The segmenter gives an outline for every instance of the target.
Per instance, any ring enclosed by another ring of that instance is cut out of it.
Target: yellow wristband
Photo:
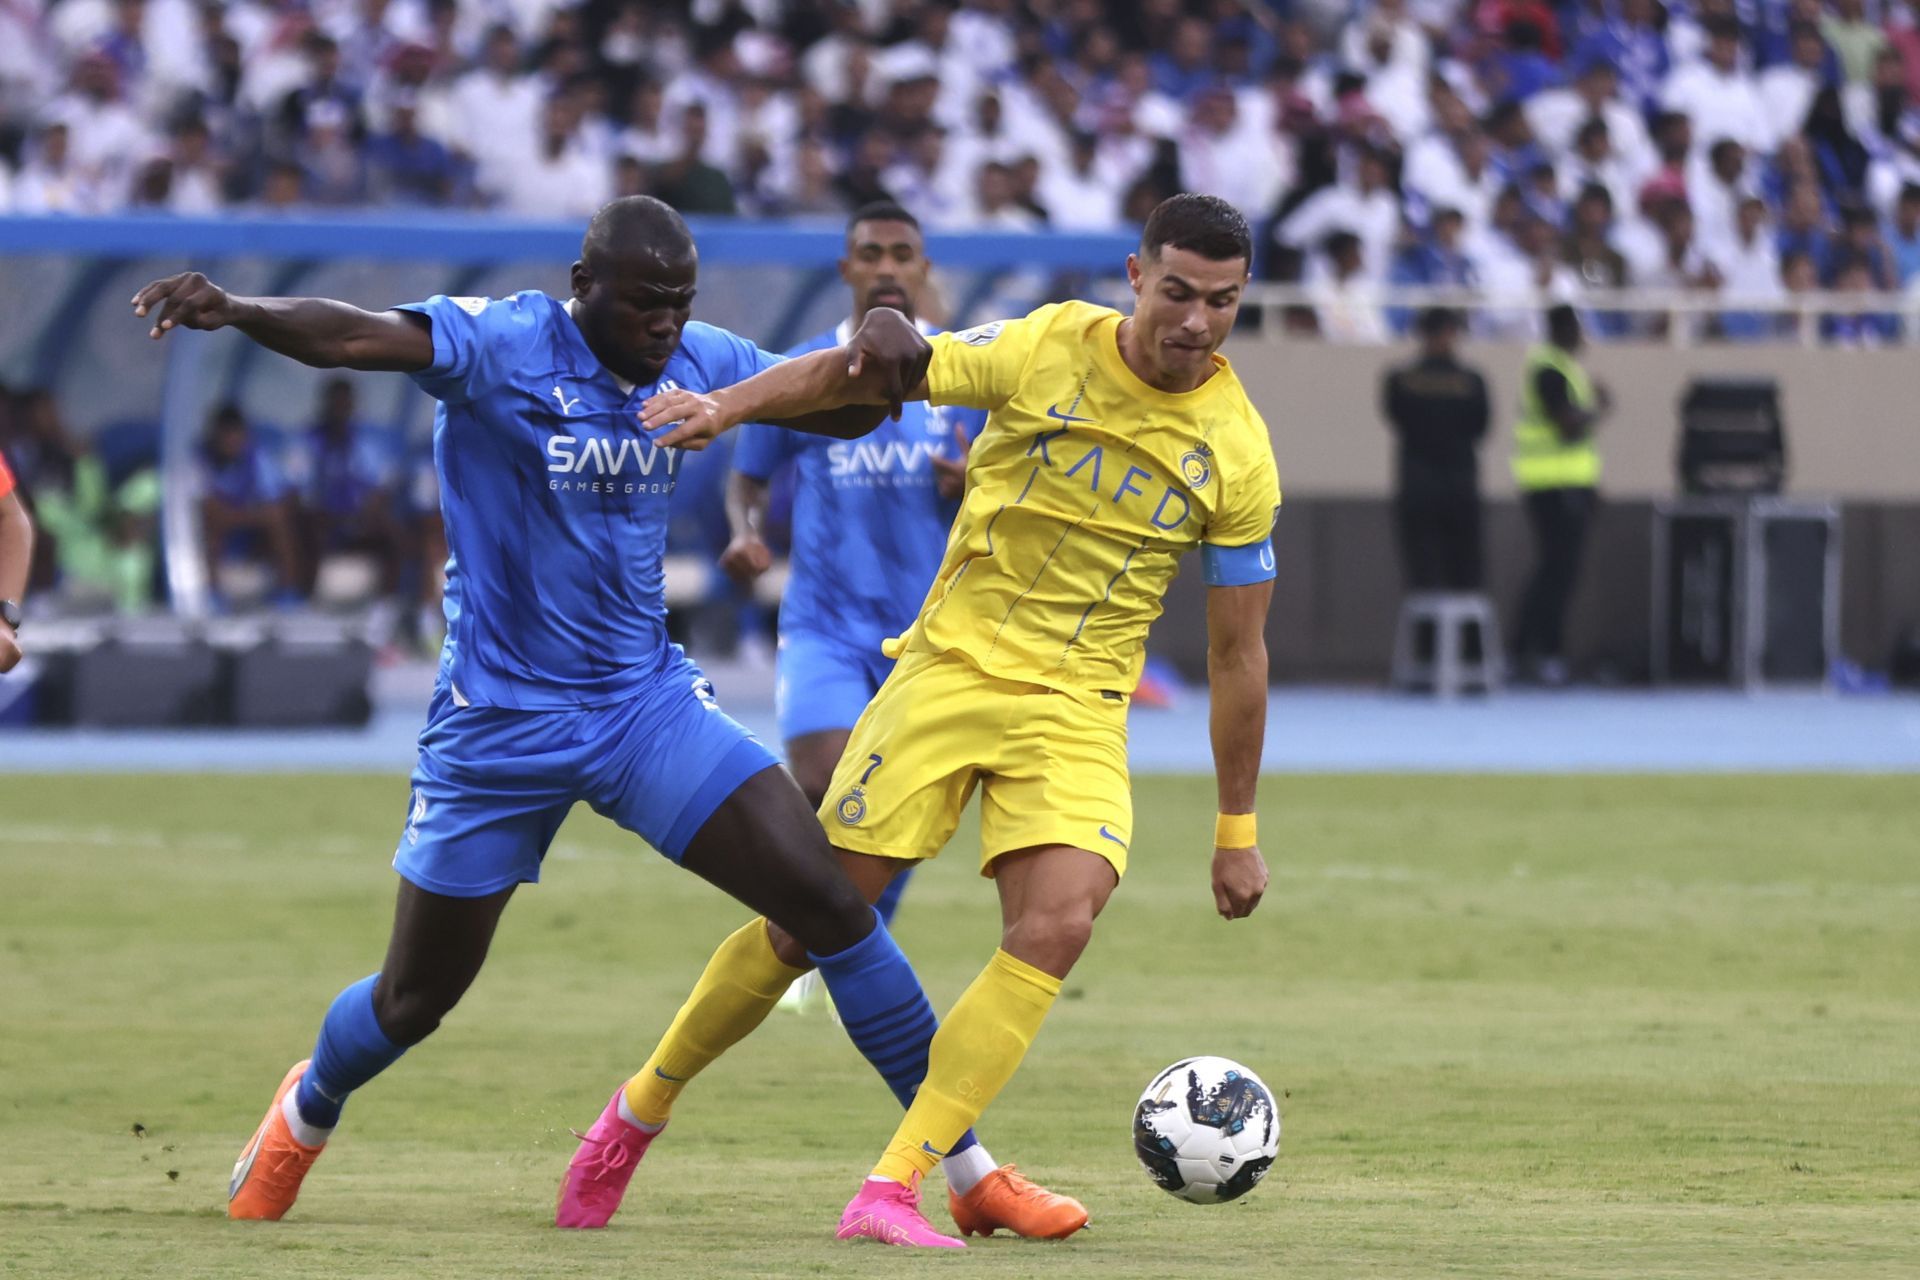
[[[1257,846],[1257,819],[1254,813],[1236,814],[1217,814],[1216,823],[1215,846],[1219,848],[1236,849]]]

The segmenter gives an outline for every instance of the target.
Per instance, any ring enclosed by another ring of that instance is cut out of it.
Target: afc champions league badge
[[[1190,490],[1197,491],[1204,488],[1210,481],[1211,477],[1210,449],[1204,444],[1198,444],[1196,448],[1182,455],[1178,462],[1183,476]]]
[[[843,825],[854,826],[861,822],[867,811],[867,804],[863,787],[857,784],[839,801],[836,811],[839,820]]]

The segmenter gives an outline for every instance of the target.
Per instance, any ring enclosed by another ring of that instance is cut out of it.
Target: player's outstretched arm
[[[870,432],[888,412],[897,417],[906,401],[927,398],[926,370],[933,351],[929,343],[900,312],[875,307],[847,345],[787,360],[733,386],[706,393],[676,390],[650,396],[642,406],[642,426],[650,432],[677,423],[656,440],[661,445],[697,450],[725,431],[744,422],[764,422],[814,434],[850,439]]]
[[[343,302],[317,298],[260,298],[232,296],[198,272],[187,272],[147,284],[131,299],[136,316],[154,318],[148,335],[157,341],[173,328],[208,330],[235,327],[261,345],[313,367],[382,371],[416,372],[430,367],[434,357],[430,323],[423,317],[395,311],[370,312]]]
[[[1246,917],[1257,907],[1268,883],[1268,873],[1254,834],[1256,792],[1264,739],[1268,693],[1268,658],[1263,633],[1273,588],[1271,579],[1247,585],[1208,587],[1207,606],[1211,736],[1220,804],[1211,876],[1217,909],[1227,920]]]

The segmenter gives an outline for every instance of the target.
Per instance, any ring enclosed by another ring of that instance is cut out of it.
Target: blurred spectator
[[[66,125],[66,157],[78,182],[104,207],[113,207],[126,200],[136,159],[145,152],[148,135],[139,118],[121,97],[121,72],[111,58],[101,54],[91,54],[80,59],[72,72],[72,91],[50,105],[46,118]]]
[[[1845,80],[1856,85],[1871,82],[1875,60],[1887,43],[1887,36],[1866,14],[1865,0],[1831,0],[1831,9],[1821,20],[1822,34],[1837,56]]]
[[[1742,198],[1758,193],[1747,171],[1747,151],[1740,143],[1728,138],[1721,138],[1711,145],[1705,163],[1691,166],[1686,186],[1689,202],[1695,214],[1701,243],[1710,247],[1733,237],[1736,209]]]
[[[298,599],[301,578],[292,502],[284,478],[237,405],[227,404],[215,409],[199,448],[195,478],[200,501],[201,534],[209,581],[217,601],[225,601],[229,585],[229,566],[253,566],[255,572],[270,580],[276,599],[287,603]]]
[[[1836,345],[1867,348],[1888,345],[1899,339],[1899,323],[1894,315],[1869,309],[1867,304],[1878,290],[1871,264],[1860,256],[1847,256],[1841,260],[1830,287],[1838,294],[1859,296],[1863,303],[1860,311],[1828,315],[1822,320],[1821,333],[1823,340]]]
[[[1864,145],[1858,140],[1848,122],[1844,103],[1837,86],[1827,85],[1817,91],[1809,108],[1803,132],[1809,145],[1821,186],[1830,199],[1836,200],[1861,188],[1866,178],[1870,157]]]
[[[309,203],[324,206],[348,206],[363,203],[367,193],[367,170],[365,153],[352,135],[349,111],[332,97],[319,97],[305,106],[304,127],[292,145],[292,160],[301,169],[303,195]]]
[[[1383,278],[1402,224],[1399,202],[1390,185],[1390,172],[1386,158],[1374,148],[1360,147],[1351,152],[1340,178],[1307,198],[1278,227],[1274,235],[1281,244],[1301,249],[1323,243],[1330,232],[1342,229],[1354,235],[1358,243],[1361,273],[1371,279]]]
[[[541,87],[522,71],[522,54],[512,27],[502,22],[487,30],[480,66],[464,75],[452,86],[451,107],[460,132],[457,145],[475,160],[479,187],[490,195],[499,192],[523,159],[531,156],[536,148],[542,109]]]
[[[1483,587],[1478,450],[1489,425],[1490,403],[1485,376],[1459,360],[1456,349],[1464,326],[1458,313],[1444,308],[1428,308],[1419,317],[1420,355],[1413,361],[1389,370],[1382,384],[1382,412],[1396,438],[1395,523],[1405,586],[1410,591],[1478,592]]]
[[[1718,16],[1706,22],[1707,42],[1703,59],[1677,68],[1664,85],[1660,104],[1667,110],[1688,116],[1695,146],[1708,146],[1722,138],[1735,140],[1751,151],[1766,152],[1774,141],[1769,131],[1765,107],[1751,77],[1741,68],[1741,33],[1736,19]]]
[[[1265,215],[1275,204],[1291,178],[1291,157],[1281,137],[1261,121],[1241,119],[1234,94],[1222,86],[1201,92],[1192,105],[1190,119],[1179,140],[1181,182],[1185,189],[1219,195],[1240,209],[1251,220]]]
[[[54,121],[42,125],[29,148],[18,178],[13,183],[13,209],[24,214],[83,214],[101,212],[103,206],[98,190],[71,159],[69,144],[70,130],[65,123]]]
[[[1906,288],[1920,273],[1920,184],[1909,183],[1901,188],[1887,234],[1899,287]]]
[[[1571,270],[1583,288],[1592,290],[1624,287],[1629,281],[1626,259],[1612,244],[1615,202],[1606,186],[1595,183],[1585,187],[1574,201],[1562,252],[1562,260]]]
[[[1770,134],[1776,141],[1797,133],[1805,123],[1815,94],[1833,77],[1832,56],[1817,25],[1806,21],[1793,24],[1789,34],[1787,59],[1765,68],[1757,77],[1757,87],[1765,111]]]
[[[1706,252],[1720,281],[1722,296],[1730,303],[1769,303],[1778,301],[1783,295],[1779,254],[1770,230],[1765,203],[1757,194],[1743,197],[1736,210],[1734,232],[1729,238],[1709,246]],[[1722,335],[1736,341],[1760,338],[1776,330],[1775,313],[1734,311],[1721,314],[1720,325]]]
[[[1897,278],[1890,252],[1882,238],[1878,220],[1869,208],[1857,203],[1850,203],[1842,209],[1841,235],[1823,274],[1831,287],[1838,287],[1838,277],[1849,267],[1865,269],[1868,289],[1890,290],[1896,286]]]
[[[310,595],[326,558],[347,552],[371,558],[378,565],[381,597],[396,595],[410,549],[401,511],[400,466],[390,441],[356,417],[356,398],[352,381],[334,376],[323,384],[315,423],[289,454],[289,490],[295,501],[304,570],[302,589]]]
[[[681,145],[676,158],[655,168],[652,176],[653,194],[683,213],[731,215],[736,212],[733,189],[725,174],[703,158],[708,152],[708,108],[696,100],[687,104],[680,113]],[[597,201],[577,216],[586,216],[599,206]],[[591,162],[583,157],[580,163],[584,166]]]
[[[1598,116],[1588,119],[1578,130],[1572,153],[1559,163],[1560,187],[1564,199],[1575,198],[1588,187],[1598,186],[1607,192],[1615,210],[1634,208],[1639,185],[1625,161],[1619,157],[1612,146],[1610,125]]]
[[[121,612],[138,613],[149,607],[153,597],[159,479],[153,466],[139,463],[124,474],[113,474],[98,454],[68,432],[51,393],[41,389],[23,394],[14,408],[17,435],[10,452],[22,490],[26,493],[42,537],[40,545],[56,576],[59,593],[72,605],[108,604]]]
[[[1656,0],[1621,0],[1617,7],[1608,6],[1604,16],[1584,39],[1576,57],[1580,62],[1603,61],[1618,68],[1624,95],[1644,112],[1652,109],[1660,95],[1661,85],[1668,75],[1673,61],[1664,33],[1665,11]]]
[[[410,91],[395,96],[388,102],[387,129],[371,138],[367,145],[367,177],[370,196],[377,203],[431,206],[445,205],[454,199],[461,177],[460,167],[450,150],[438,141],[420,134],[418,122],[418,100]]]
[[[1375,288],[1366,271],[1362,241],[1354,232],[1339,228],[1325,236],[1318,259],[1309,273],[1309,292],[1313,298],[1318,331],[1325,340],[1341,343],[1377,343],[1384,340],[1388,331],[1375,294]]]
[[[1784,267],[1789,254],[1804,254],[1815,265],[1816,279],[1822,266],[1831,260],[1833,246],[1825,206],[1818,190],[1811,182],[1802,182],[1791,189],[1784,204],[1776,240]]]
[[[1041,174],[1039,197],[1049,212],[1051,226],[1059,230],[1110,231],[1121,226],[1120,191],[1111,172],[1099,163],[1098,139],[1092,133],[1076,132],[1072,137],[1067,163]]]

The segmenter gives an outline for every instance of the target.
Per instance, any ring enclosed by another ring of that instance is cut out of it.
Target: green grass
[[[582,809],[559,839],[544,886],[521,893],[477,988],[437,1035],[359,1097],[289,1222],[235,1226],[222,1218],[227,1171],[282,1070],[306,1049],[325,1002],[379,959],[393,886],[385,865],[408,798],[400,777],[0,778],[0,1276],[895,1276],[929,1271],[995,1277],[1918,1275],[1920,1267],[1920,789],[1908,778],[1270,778],[1262,802],[1275,887],[1254,921],[1228,926],[1213,916],[1206,872],[1211,789],[1206,779],[1142,779],[1132,870],[1038,1045],[981,1127],[994,1152],[1090,1204],[1097,1229],[1065,1245],[993,1240],[961,1257],[910,1256],[831,1240],[834,1216],[895,1122],[890,1100],[829,1022],[778,1016],[691,1088],[611,1231],[563,1235],[547,1225],[559,1169],[616,1080],[640,1062],[717,940],[745,914]],[[1226,1208],[1189,1207],[1155,1190],[1133,1161],[1126,1126],[1137,1090],[1167,1061],[1199,1051],[1242,1058],[1285,1094],[1282,1160],[1255,1194]],[[969,981],[996,942],[997,911],[967,837],[910,892],[898,929],[941,1008]]]

